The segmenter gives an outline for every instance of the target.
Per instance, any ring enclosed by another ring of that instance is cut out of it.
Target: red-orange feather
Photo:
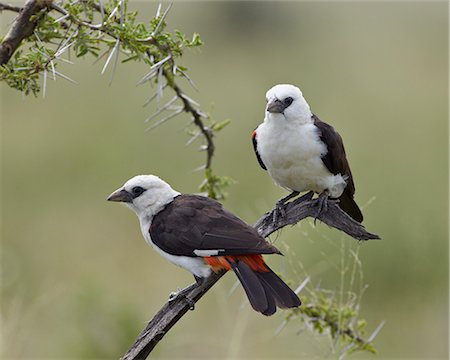
[[[269,269],[265,263],[261,254],[253,254],[251,255],[223,256],[204,257],[204,261],[210,266],[211,266],[212,270],[216,272],[223,269],[227,270],[231,270],[231,265],[230,267],[229,261],[234,262],[238,261],[243,261],[249,266],[251,270],[259,272],[269,272]]]

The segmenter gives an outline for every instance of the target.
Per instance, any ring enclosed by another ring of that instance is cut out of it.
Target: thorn
[[[53,60],[51,60],[50,63],[52,69],[53,79],[55,82],[56,80],[55,68]]]
[[[118,5],[115,7],[109,16],[107,20],[108,21],[113,17],[119,8],[119,6],[121,6],[122,1],[119,1]]]
[[[179,69],[178,70],[188,81],[193,88],[197,91],[198,91],[198,88],[197,87],[191,78],[183,71]]]
[[[157,82],[158,86],[157,93],[157,101],[159,102],[163,95],[162,82],[163,84],[163,68],[161,65],[159,68]]]
[[[123,26],[125,14],[124,11],[124,1],[121,1],[120,4],[121,15],[120,18],[120,25]]]
[[[374,331],[368,339],[367,341],[368,343],[372,342],[381,330],[385,323],[385,320],[383,320]]]
[[[151,80],[156,74],[158,70],[159,69],[154,69],[152,70],[141,78],[136,84],[136,85],[140,85],[146,82],[147,81]]]
[[[180,93],[180,96],[189,102],[197,106],[200,106],[200,104],[195,101],[191,98],[186,95],[187,94],[182,93],[181,95]]]
[[[55,55],[55,58],[65,63],[72,65],[76,64],[75,63],[69,60],[63,58],[57,57]]]
[[[206,164],[204,164],[199,167],[194,169],[193,172],[196,172],[201,171],[206,169]]]
[[[144,121],[146,123],[147,123],[160,114],[165,110],[169,108],[173,103],[175,103],[178,98],[176,97],[178,96],[174,96],[171,100],[167,102],[164,106],[157,110],[157,111]]]
[[[199,131],[193,135],[186,143],[185,146],[188,146],[192,144],[202,133],[203,132]]]
[[[151,35],[152,37],[156,35],[157,34],[162,23],[167,15],[173,4],[173,2],[171,2],[168,6],[167,8],[161,17],[159,22],[155,29],[152,33]]]
[[[101,72],[102,76],[103,75],[108,65],[111,60],[114,53],[117,49],[117,43],[121,40],[117,40],[116,45],[113,47],[112,47],[108,57]]]
[[[101,26],[105,25],[104,24],[104,16],[105,18],[104,8],[101,0],[97,1],[99,2],[100,11],[101,15]]]
[[[161,8],[162,6],[162,2],[159,2],[156,13],[155,18],[158,18],[160,15]]]
[[[284,328],[287,324],[287,320],[283,320],[283,321],[278,327],[275,331],[275,336],[279,335]]]
[[[55,70],[56,75],[57,75],[70,82],[76,85],[78,85],[78,83],[74,80],[63,74],[58,72],[58,71]]]
[[[227,298],[230,298],[235,291],[239,286],[240,282],[237,279],[229,291],[227,295]]]
[[[65,14],[67,15],[64,15],[54,21],[56,23],[57,23],[69,17],[69,14]]]
[[[309,282],[310,281],[310,277],[308,277],[310,276],[306,277],[304,281],[298,286],[294,292],[298,295],[304,288]]]
[[[110,87],[113,81],[116,70],[116,68],[119,56],[120,44],[120,40],[118,39],[115,46],[115,54],[116,54],[113,65],[111,77],[109,84]]]
[[[43,76],[43,98],[45,98],[46,92],[47,75],[47,71],[45,67],[44,69]]]
[[[110,49],[111,48],[108,48],[104,50],[97,58],[93,63],[94,64],[98,63],[105,55],[109,53]]]
[[[161,60],[150,67],[150,72],[145,75],[137,82],[137,85],[140,85],[149,80],[154,76],[156,72],[160,70],[162,65],[166,62],[171,59],[171,55],[168,55],[167,57]]]
[[[180,109],[174,112],[168,116],[162,119],[153,125],[147,128],[145,131],[148,131],[153,129],[159,126],[167,121],[180,114],[183,110],[183,108]]]
[[[157,94],[155,91],[155,95],[154,93],[148,100],[147,99],[143,106],[146,107],[148,105],[156,98]],[[168,84],[166,84],[168,83],[164,84],[163,89],[165,89],[166,88]]]
[[[61,55],[68,49],[77,41],[75,39],[74,41],[67,45],[68,41],[64,42],[64,46],[63,44],[60,49],[55,53],[55,57],[59,57]],[[72,35],[73,37],[73,34]]]

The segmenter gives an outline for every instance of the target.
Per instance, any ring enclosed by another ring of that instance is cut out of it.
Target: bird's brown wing
[[[169,254],[183,256],[212,256],[280,253],[277,249],[258,234],[256,230],[231,213],[227,211],[216,201],[202,196],[192,195],[179,195],[159,213],[155,216],[149,229],[151,238],[154,244]]]
[[[320,138],[325,144],[328,151],[322,158],[323,163],[331,173],[335,175],[340,174],[346,178],[347,185],[343,193],[339,199],[340,201],[340,207],[357,221],[362,223],[363,216],[357,204],[353,199],[355,191],[355,187],[350,167],[347,159],[343,142],[341,137],[337,131],[330,125],[322,121],[315,115],[313,115],[314,124],[320,130]]]
[[[257,128],[253,131],[252,136],[252,140],[254,151],[256,155],[258,162],[263,169],[266,170],[268,170],[267,169],[264,163],[261,158],[257,148]]]
[[[347,177],[347,185],[346,190],[350,196],[354,196],[355,188],[350,167],[348,163],[342,139],[338,132],[330,125],[322,121],[315,115],[313,115],[314,124],[319,129],[321,141],[325,143],[328,151],[322,158],[322,161],[330,172],[335,175],[340,174]]]

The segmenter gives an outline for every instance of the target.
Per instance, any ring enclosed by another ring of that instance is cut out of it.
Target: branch
[[[187,289],[185,297],[178,297],[172,301],[167,303],[163,306],[140,334],[132,346],[127,352],[122,359],[126,360],[145,359],[164,336],[172,327],[179,320],[184,316],[193,305],[187,298],[196,303],[226,272],[221,272],[216,274],[211,275],[199,284],[193,284]],[[283,205],[284,217],[279,217],[274,221],[273,210],[269,213],[264,214],[261,219],[254,225],[259,234],[265,238],[285,226],[295,224],[307,217],[315,218],[317,211],[319,205],[317,199],[303,201],[299,198],[289,203]],[[317,219],[330,226],[343,231],[354,238],[359,240],[380,239],[378,235],[367,232],[364,227],[342,211],[335,200],[326,200],[326,206],[319,215]]]
[[[17,6],[10,5],[8,4],[0,3],[0,11],[8,10],[9,11],[20,13],[22,10],[22,8]]]
[[[210,128],[206,126],[202,120],[202,114],[198,109],[194,108],[189,100],[185,94],[176,83],[173,83],[173,89],[179,98],[182,100],[185,112],[189,113],[192,117],[195,125],[199,128],[206,141],[206,159],[205,168],[206,170],[211,169],[212,163],[212,159],[214,154],[215,148],[213,141],[213,133]]]
[[[38,12],[47,7],[50,2],[41,0],[28,0],[20,11],[11,28],[0,45],[0,65],[6,64],[20,45],[23,40],[28,37],[31,36],[38,23],[38,19],[30,20],[32,16],[37,14]],[[15,11],[18,9],[5,4],[1,4],[0,8]]]
[[[283,205],[284,216],[275,222],[273,220],[273,212],[264,214],[258,222],[254,225],[262,235],[266,233],[270,234],[288,225],[293,225],[308,217],[315,218],[315,214],[317,213],[319,204],[317,199],[306,201],[302,201],[301,197]],[[367,232],[363,226],[352,218],[338,206],[338,200],[334,200],[328,199],[325,207],[316,219],[332,227],[344,232],[357,240],[363,240],[380,239],[378,235]]]

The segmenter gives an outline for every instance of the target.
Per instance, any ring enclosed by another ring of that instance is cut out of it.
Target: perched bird
[[[304,196],[311,198],[314,193],[319,193],[320,204],[321,209],[327,197],[339,199],[339,206],[356,221],[362,222],[363,216],[354,199],[355,188],[352,175],[341,137],[332,126],[322,121],[312,113],[309,106],[298,87],[287,84],[282,84],[272,87],[266,94],[266,108],[264,122],[257,127],[252,135],[253,144],[257,159],[261,167],[266,170],[278,185],[293,192],[276,204],[278,209],[288,200],[305,191],[310,191]]]
[[[123,202],[137,214],[144,239],[161,255],[172,263],[187,270],[193,274],[197,282],[210,275],[212,271],[233,270],[241,283],[253,308],[264,315],[273,315],[277,308],[293,308],[301,305],[300,299],[265,263],[261,254],[280,254],[279,250],[259,235],[255,229],[224,209],[219,202],[202,196],[182,194],[172,189],[171,186],[156,176],[150,175],[141,175],[132,178],[108,197],[109,201]]]

